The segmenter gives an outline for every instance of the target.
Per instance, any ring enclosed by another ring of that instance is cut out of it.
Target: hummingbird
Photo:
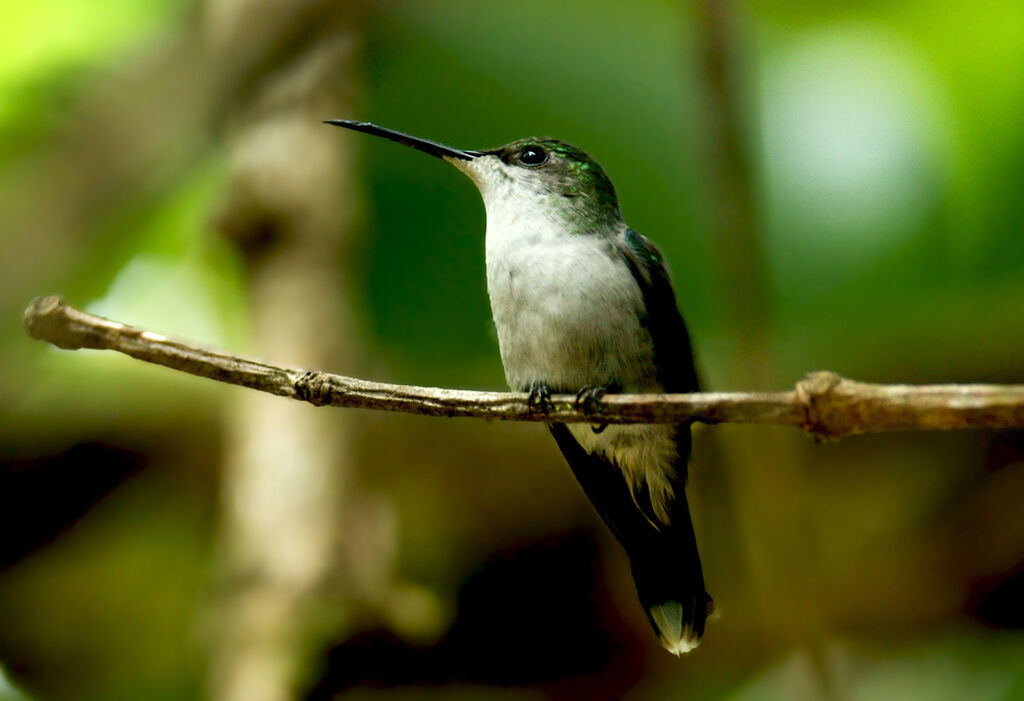
[[[445,160],[467,175],[481,192],[486,212],[485,250],[487,287],[505,376],[511,390],[529,393],[529,406],[547,411],[552,393],[575,394],[578,407],[591,414],[604,393],[686,393],[700,391],[689,335],[677,304],[665,261],[657,246],[625,224],[612,182],[594,159],[575,146],[547,137],[523,138],[493,150],[463,150],[366,122],[336,119],[326,123],[391,140]],[[640,603],[663,648],[678,656],[698,646],[714,603],[707,593],[685,489],[691,440],[690,425],[551,424],[547,426],[589,500],[627,554]]]

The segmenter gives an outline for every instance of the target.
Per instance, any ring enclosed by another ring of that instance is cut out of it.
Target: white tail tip
[[[683,608],[680,602],[672,601],[655,605],[650,608],[651,617],[658,630],[660,643],[669,652],[677,656],[690,652],[700,644],[700,637],[695,633],[690,625],[683,626]]]

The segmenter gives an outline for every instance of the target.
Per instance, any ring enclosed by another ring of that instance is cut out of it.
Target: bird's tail
[[[685,495],[680,487],[672,504],[670,525],[662,524],[657,532],[648,532],[623,544],[630,559],[632,572],[641,604],[663,647],[677,656],[697,647],[704,632],[706,620],[713,607],[712,599],[705,591],[702,569]]]
[[[586,452],[575,440],[564,425],[551,425],[550,429],[576,477],[605,523],[623,546],[630,560],[632,572],[641,604],[663,647],[677,656],[698,646],[703,634],[706,620],[712,608],[712,600],[705,590],[701,564],[686,496],[684,477],[673,481],[674,496],[667,506],[668,524],[655,518],[646,488],[631,490],[621,471],[604,457]]]

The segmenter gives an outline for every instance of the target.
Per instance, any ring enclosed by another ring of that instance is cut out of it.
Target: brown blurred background
[[[1024,382],[1024,12],[1018,0],[867,2],[696,2],[329,2],[315,0],[57,0],[0,7],[0,699],[357,698],[1024,699],[1024,436],[1009,433],[883,434],[818,446],[793,430],[723,425],[698,431],[690,487],[709,588],[721,612],[697,652],[678,660],[659,649],[636,602],[627,567],[542,427],[320,409],[184,376],[107,353],[58,351],[27,339],[19,315],[32,296],[58,293],[88,310],[165,334],[277,362],[396,382],[467,388],[504,387],[483,279],[483,210],[473,186],[451,168],[419,153],[322,125],[323,118],[363,118],[465,148],[491,147],[529,134],[553,134],[593,153],[616,183],[626,220],[664,249],[707,385],[715,389],[778,389],[819,368],[874,382]]]

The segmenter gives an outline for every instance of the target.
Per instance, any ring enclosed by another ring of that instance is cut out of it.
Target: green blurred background
[[[57,0],[0,5],[0,606],[0,699],[315,698],[379,695],[404,698],[1024,699],[1024,436],[1009,433],[883,434],[818,446],[794,430],[722,425],[698,433],[690,488],[709,587],[721,612],[698,651],[678,661],[659,650],[634,599],[626,561],[588,505],[541,427],[291,407],[337,466],[328,489],[285,456],[270,490],[238,489],[247,393],[105,353],[58,351],[26,338],[19,317],[32,296],[58,293],[90,311],[209,346],[380,380],[465,388],[504,387],[483,279],[483,209],[473,186],[451,167],[409,149],[319,125],[326,117],[363,118],[465,148],[489,148],[528,134],[549,134],[580,145],[599,160],[616,184],[625,218],[665,252],[709,388],[783,388],[817,368],[872,382],[1024,382],[1024,15],[1020,0],[872,2],[521,2],[502,5],[459,0],[365,4],[294,0]],[[238,556],[242,513],[265,514],[269,532],[318,528],[315,574],[280,601],[273,552]],[[229,681],[248,641],[266,638],[268,652],[250,667],[268,675],[252,696]],[[326,520],[305,525],[301,508],[275,521],[274,495],[291,490]]]

